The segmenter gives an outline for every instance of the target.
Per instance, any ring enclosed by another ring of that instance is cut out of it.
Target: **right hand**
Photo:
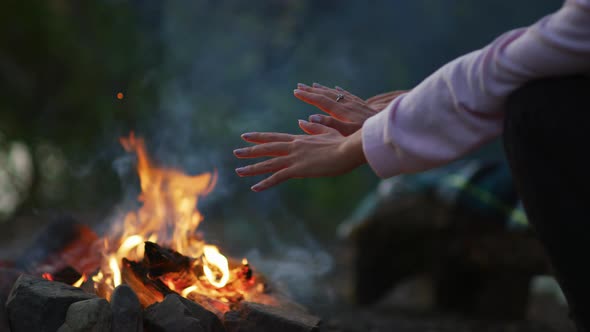
[[[365,163],[366,159],[362,147],[362,131],[358,131],[346,138],[336,130],[325,126],[300,120],[299,122],[300,128],[308,135],[294,135],[283,133],[260,133],[256,132],[243,134],[242,139],[255,145],[235,150],[235,156],[243,159],[248,158],[270,157],[270,159],[236,169],[237,174],[242,177],[273,173],[268,177],[250,188],[257,193],[292,178],[303,178],[342,175]]]

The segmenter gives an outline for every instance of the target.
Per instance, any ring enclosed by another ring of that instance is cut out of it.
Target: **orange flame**
[[[86,282],[87,278],[86,274],[82,274],[81,278],[79,278],[76,282],[72,284],[72,286],[77,287],[81,287],[84,282]]]
[[[45,272],[47,273],[43,273],[42,276],[42,278],[47,280],[52,281],[54,280],[53,276],[49,273]]]
[[[139,210],[127,213],[124,219],[122,229],[118,230],[118,235],[105,240],[103,245],[105,257],[100,272],[93,277],[98,292],[109,298],[112,290],[122,282],[122,258],[138,261],[144,257],[144,241],[158,242],[186,256],[199,258],[195,264],[201,264],[206,284],[186,285],[180,287],[170,280],[162,281],[171,289],[187,297],[194,292],[207,295],[216,294],[213,290],[225,287],[231,279],[231,275],[228,260],[216,246],[208,245],[196,235],[196,230],[203,218],[196,208],[199,197],[208,194],[214,187],[216,180],[216,173],[207,173],[191,176],[174,169],[157,167],[150,159],[146,151],[144,140],[131,133],[128,137],[119,140],[127,152],[134,152],[137,156],[137,168],[142,192],[138,198],[142,205]]]

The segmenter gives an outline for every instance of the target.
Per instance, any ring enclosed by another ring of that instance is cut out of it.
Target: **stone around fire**
[[[69,306],[73,303],[85,300],[96,298],[96,295],[87,293],[78,288],[58,282],[54,282],[28,275],[23,275],[18,278],[13,287],[6,303],[6,307],[9,320],[10,326],[12,332],[28,332],[32,331],[45,332],[54,332],[64,323]]]
[[[67,312],[65,323],[60,328],[57,332],[110,332],[112,323],[112,315],[109,303],[104,299],[97,298],[82,301],[71,304]]]
[[[243,302],[239,311],[233,311],[227,312],[224,318],[225,326],[228,332],[273,332],[277,331],[286,332],[319,332],[320,319],[301,310],[296,310],[292,308],[275,307],[256,303]]]
[[[203,332],[225,332],[223,325],[216,315],[197,304],[181,297],[176,294],[170,294],[165,297],[164,301],[152,305],[146,308],[144,312],[144,323],[147,331],[152,332],[180,332],[184,331]]]
[[[111,298],[111,306],[113,317],[112,328],[113,326],[113,331],[144,332],[143,326],[142,309],[137,296],[131,287],[124,284],[119,286],[115,289]]]

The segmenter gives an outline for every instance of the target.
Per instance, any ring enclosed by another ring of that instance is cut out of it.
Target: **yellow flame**
[[[176,286],[173,281],[169,280],[168,279],[165,283],[168,287],[170,290],[174,291],[178,290],[176,288]]]
[[[217,288],[221,288],[225,286],[229,279],[229,266],[227,258],[221,254],[216,246],[210,245],[204,245],[204,263],[203,269],[206,277],[209,282],[210,283]],[[216,267],[217,273],[213,272],[211,266]]]
[[[87,279],[87,278],[86,274],[82,274],[81,278],[77,280],[74,284],[71,284],[75,287],[81,287],[81,286]]]
[[[138,235],[132,235],[127,237],[124,241],[119,248],[117,252],[117,256],[121,259],[129,256],[129,252],[136,248],[137,251],[137,256],[142,258],[144,251],[144,246],[142,245],[144,241],[142,236]]]
[[[113,276],[113,285],[115,288],[121,284],[121,274],[116,257],[111,257],[109,261],[109,266],[112,272]]]
[[[184,289],[181,293],[182,296],[186,298],[189,294],[196,290],[197,290],[198,287],[195,284]]]
[[[102,282],[103,278],[103,276],[102,271],[99,271],[96,275],[92,277],[92,279],[95,283],[99,283]]]
[[[131,133],[128,137],[121,138],[120,142],[126,151],[135,153],[137,157],[137,172],[139,176],[141,191],[138,200],[141,204],[140,208],[125,215],[122,222],[102,244],[104,259],[99,274],[93,277],[97,291],[104,297],[109,298],[114,288],[123,282],[121,272],[125,268],[121,265],[123,258],[135,261],[142,261],[144,254],[144,241],[157,242],[188,257],[203,257],[202,261],[205,277],[194,285],[175,285],[176,281],[163,281],[171,289],[189,293],[195,290],[202,291],[212,296],[215,290],[207,289],[203,283],[207,283],[216,288],[224,287],[231,278],[227,259],[215,246],[207,246],[202,238],[197,235],[196,231],[203,217],[197,209],[198,199],[212,190],[217,180],[216,172],[193,175],[188,175],[176,169],[160,167],[150,160],[143,139]],[[200,264],[202,260],[196,260],[195,264]]]

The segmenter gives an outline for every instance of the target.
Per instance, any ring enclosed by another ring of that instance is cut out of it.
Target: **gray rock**
[[[255,303],[243,302],[240,307],[239,311],[230,311],[225,314],[224,318],[224,322],[227,332],[273,332],[277,331],[286,332],[319,332],[320,319],[302,310],[291,309],[284,307],[276,307]]]
[[[137,332],[143,332],[143,327],[142,308],[137,296],[131,287],[124,284],[116,287],[111,297],[112,323],[112,331],[116,332],[120,331]]]
[[[170,294],[165,297],[164,301],[152,305],[147,308],[144,313],[144,321],[147,332],[180,332],[184,331],[201,332],[224,332],[225,330],[221,322],[217,316],[199,305],[176,294]]]
[[[112,315],[109,303],[104,299],[97,298],[82,301],[71,304],[67,312],[65,323],[60,328],[57,332],[111,332],[111,327]]]
[[[6,307],[10,326],[12,332],[28,332],[32,331],[41,332],[55,332],[64,322],[68,308],[73,303],[94,298],[96,298],[96,295],[87,293],[78,288],[58,282],[48,281],[44,279],[27,275],[22,275],[16,281],[13,287],[6,303]]]
[[[20,271],[8,268],[0,268],[0,305],[0,324],[0,332],[10,331],[9,326],[9,322],[5,306],[3,305],[5,304],[11,289],[16,279],[23,273]]]

